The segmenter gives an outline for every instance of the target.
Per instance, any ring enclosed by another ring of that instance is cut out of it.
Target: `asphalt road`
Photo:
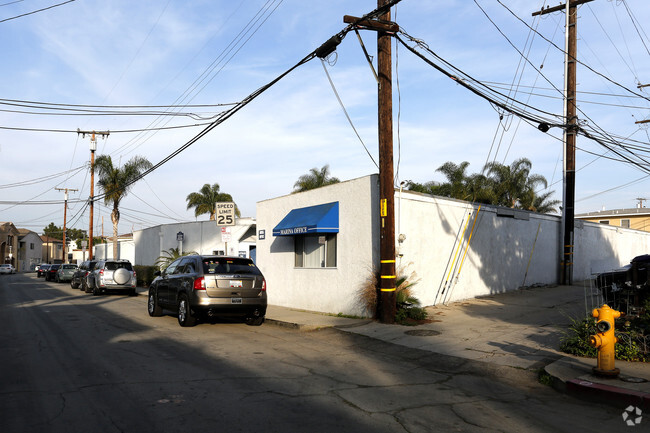
[[[5,432],[255,432],[407,432],[456,431],[471,432],[630,431],[622,420],[620,410],[576,400],[537,383],[535,375],[527,370],[497,366],[403,347],[332,329],[307,333],[267,324],[257,328],[234,322],[209,323],[181,329],[172,315],[152,319],[146,312],[146,295],[93,297],[64,284],[43,281],[33,274],[0,276],[0,384],[0,431]]]

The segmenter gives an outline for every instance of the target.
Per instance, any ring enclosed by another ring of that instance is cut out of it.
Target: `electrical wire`
[[[203,122],[205,123],[200,123],[172,126],[168,126],[153,128],[133,129],[111,130],[110,134],[129,133],[136,133],[150,131],[157,131],[190,128],[205,126],[210,124],[212,122]],[[78,134],[78,130],[47,129],[41,128],[6,127],[0,125],[0,129],[5,130],[23,131],[32,132],[62,133],[71,133]]]
[[[267,90],[299,67],[307,63],[316,57],[317,48],[291,67],[265,85],[250,94],[236,105],[230,109],[225,111],[221,116],[188,141],[166,157],[150,168],[142,173],[124,187],[129,186],[156,170],[175,157],[205,136],[212,130],[227,120]],[[350,24],[327,41],[332,40],[336,35],[342,40],[360,21],[382,15],[392,7],[403,0],[393,0],[365,15],[355,22]],[[103,198],[112,191],[104,191],[105,192],[95,198],[99,199]]]
[[[6,19],[0,20],[0,24],[1,23],[19,18],[34,14],[67,4],[75,1],[77,0],[69,0],[64,2],[50,6],[48,7],[33,11]],[[10,4],[12,3],[7,3]]]
[[[603,78],[618,87],[622,89],[631,94],[646,100],[650,101],[650,97],[640,94],[617,82],[608,77],[601,73],[595,70],[591,67],[578,59],[572,57],[571,60],[576,62],[589,70],[593,73]],[[507,10],[511,14],[518,20],[526,26],[526,27],[531,28],[526,22],[517,15],[509,8],[503,4],[501,0],[496,1]],[[563,54],[568,55],[563,48],[560,47],[540,33],[536,31],[537,34],[545,40],[550,43]]]
[[[361,144],[368,155],[377,168],[379,167],[372,155],[366,146],[363,140],[360,136],[345,107],[335,86],[325,64],[325,60],[321,58],[321,63],[329,82],[332,89],[341,107],[350,125],[354,131]]]
[[[8,184],[4,184],[0,185],[0,189],[4,189],[27,186],[49,181],[61,176],[64,176],[73,173],[75,174],[84,169],[87,168],[87,165],[83,165],[66,171],[53,174],[33,179],[12,183]]]
[[[260,21],[269,10],[276,0],[268,0],[258,11],[255,15],[231,41],[217,57],[173,103],[183,106],[192,102],[204,89],[230,62],[234,57],[275,11],[284,0],[279,1],[276,6],[260,24]],[[131,148],[127,153],[133,152],[138,148],[149,140],[156,133],[155,131],[150,134],[139,134],[127,142],[115,151],[119,152]],[[148,126],[151,127],[156,127],[160,125],[166,126],[170,119],[163,115],[161,115]],[[252,32],[245,41],[242,40],[252,31]],[[221,66],[215,73],[215,70],[220,64]]]

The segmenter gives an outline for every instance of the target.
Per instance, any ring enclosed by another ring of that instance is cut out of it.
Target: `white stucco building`
[[[154,265],[155,261],[166,251],[172,248],[178,248],[184,252],[194,251],[200,254],[211,254],[228,255],[255,258],[256,242],[256,227],[254,218],[236,218],[236,225],[220,227],[216,225],[215,221],[202,221],[168,224],[156,226],[133,232],[134,256],[131,262],[137,265]]]
[[[433,305],[497,293],[537,284],[556,284],[559,278],[561,252],[560,243],[561,217],[471,203],[407,191],[395,190],[397,266],[405,275],[415,271],[420,281],[412,289],[423,305]],[[358,293],[379,264],[379,187],[377,174],[308,191],[257,202],[257,263],[266,277],[270,304],[337,314],[365,315]],[[574,233],[574,282],[590,278],[596,273],[611,270],[650,250],[650,233],[599,224],[576,221]]]
[[[18,239],[18,269],[23,272],[29,272],[34,271],[35,267],[43,262],[42,255],[42,238],[36,233],[27,229],[18,229],[19,234]]]

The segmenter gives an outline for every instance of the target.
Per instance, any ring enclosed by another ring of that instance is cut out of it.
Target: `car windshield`
[[[132,267],[130,262],[107,262],[105,265],[105,269],[113,271],[122,268],[124,268],[130,271],[132,270]]]
[[[203,259],[203,265],[204,273],[209,274],[231,274],[235,273],[242,274],[248,274],[261,275],[259,270],[252,261],[247,259],[227,258],[212,258],[208,259]]]

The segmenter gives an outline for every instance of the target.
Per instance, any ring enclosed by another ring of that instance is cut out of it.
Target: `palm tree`
[[[452,162],[446,162],[435,171],[441,172],[447,179],[447,182],[440,185],[438,195],[441,195],[458,199],[465,200],[471,199],[468,189],[467,179],[468,180],[466,172],[469,162],[465,161],[457,165]]]
[[[198,253],[193,251],[189,252],[185,252],[181,253],[179,248],[170,248],[169,250],[163,251],[163,255],[159,256],[156,260],[154,264],[156,266],[162,271],[168,267],[173,261],[183,256],[190,255],[197,255]]]
[[[120,217],[119,206],[121,200],[125,197],[132,186],[140,177],[143,172],[153,166],[145,157],[136,156],[129,160],[122,168],[114,166],[110,155],[100,155],[95,159],[94,167],[99,178],[97,182],[104,194],[104,202],[107,204],[112,204],[111,220],[113,224],[113,259],[118,257],[117,247],[118,243],[118,225]]]
[[[320,169],[316,168],[312,168],[309,173],[301,176],[299,178],[294,185],[294,189],[293,193],[301,192],[333,184],[341,182],[338,178],[329,176],[329,165],[327,164]]]
[[[216,203],[221,202],[233,202],[233,197],[229,194],[220,192],[220,185],[216,183],[210,186],[207,182],[199,191],[191,193],[186,197],[187,205],[187,209],[194,207],[195,209],[195,217],[204,214],[210,214],[210,220],[215,220],[216,214]],[[240,211],[235,204],[235,216],[240,217]]]
[[[509,166],[496,162],[486,163],[483,173],[468,175],[466,173],[469,163],[465,161],[459,164],[447,162],[436,170],[446,177],[447,181],[442,183],[428,182],[421,184],[411,181],[406,181],[406,188],[410,190],[475,202],[528,210],[540,213],[547,213],[556,212],[556,206],[560,201],[550,199],[554,192],[548,192],[538,195],[537,191],[547,188],[547,182],[543,175],[531,174],[532,163],[527,158],[522,158],[515,161]]]
[[[547,182],[544,176],[529,173],[532,167],[531,161],[526,158],[521,158],[516,160],[509,166],[504,165],[497,162],[490,162],[485,165],[485,171],[489,177],[493,180],[495,186],[497,197],[497,202],[496,204],[513,208],[518,207],[526,209],[531,206],[535,196],[535,191],[540,186],[547,187]]]

